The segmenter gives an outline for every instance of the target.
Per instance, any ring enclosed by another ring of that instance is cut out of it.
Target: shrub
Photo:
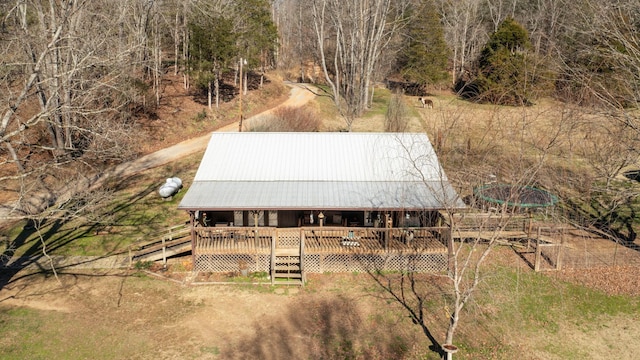
[[[265,132],[315,132],[320,130],[321,121],[316,112],[305,107],[280,107],[275,109],[272,115],[258,120],[254,122],[249,130],[256,132],[260,131]]]
[[[152,261],[138,261],[134,264],[134,268],[137,270],[149,270],[154,264],[154,262]]]
[[[534,99],[551,91],[553,82],[545,63],[536,58],[529,50],[531,46],[527,31],[513,19],[508,18],[503,21],[484,47],[478,59],[478,69],[476,78],[472,81],[457,85],[456,89],[462,96],[482,102],[487,102],[506,105],[530,105]]]
[[[395,92],[393,96],[390,98],[389,103],[385,117],[385,132],[403,132],[407,130],[408,124],[407,108],[402,99],[402,96],[400,92]]]

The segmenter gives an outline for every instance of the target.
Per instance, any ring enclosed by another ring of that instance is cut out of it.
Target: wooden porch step
[[[276,257],[281,256],[300,256],[300,250],[296,248],[279,248],[275,250],[275,253]]]
[[[286,281],[282,280],[275,282],[274,286],[275,285],[292,285],[301,286],[305,285],[303,284],[301,279],[293,279]]]
[[[273,285],[293,285],[304,286],[304,277],[302,269],[302,262],[300,248],[285,247],[287,248],[278,248],[274,249],[271,266],[272,282]]]
[[[277,263],[275,267],[276,272],[281,271],[298,271],[302,270],[300,268],[299,262],[297,263],[293,263],[285,264]]]
[[[280,273],[276,272],[274,275],[275,278],[283,278],[300,279],[302,278],[302,274],[300,273]]]

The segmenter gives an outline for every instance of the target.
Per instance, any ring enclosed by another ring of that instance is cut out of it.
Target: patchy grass
[[[389,103],[393,93],[389,90],[385,88],[376,88],[374,92],[373,100],[371,106],[363,116],[364,119],[371,117],[382,116],[386,114]]]
[[[127,358],[152,359],[172,354],[172,358],[195,358],[207,354],[230,359],[276,357],[344,358],[359,359],[440,359],[439,355],[429,350],[429,342],[420,326],[412,322],[406,306],[376,285],[369,274],[337,274],[313,275],[306,287],[253,286],[239,281],[237,285],[183,287],[133,272],[131,276],[61,274],[61,283],[42,277],[23,277],[0,291],[0,336],[4,359],[33,358],[37,359],[92,358],[98,359]],[[636,339],[640,329],[640,298],[623,295],[611,296],[543,274],[501,265],[489,269],[480,291],[464,312],[454,343],[460,348],[456,359],[559,359],[606,358],[613,352],[620,358],[632,358],[640,349]],[[425,323],[436,339],[443,340],[447,321],[446,312],[450,300],[444,278],[419,273],[415,289],[424,299]],[[415,305],[417,299],[413,292],[405,292],[406,305]],[[501,257],[515,257],[506,249],[497,253]],[[399,279],[401,274],[380,274],[389,279]]]
[[[583,346],[582,341],[599,337],[607,343],[618,334],[611,322],[620,319],[638,318],[640,311],[640,298],[624,295],[611,296],[597,290],[555,279],[552,274],[548,275],[527,271],[521,272],[509,267],[499,267],[491,270],[492,275],[486,279],[473,305],[467,310],[464,329],[459,340],[467,350],[482,356],[481,358],[510,358],[518,356],[518,352],[524,347],[536,352],[530,358],[560,358],[565,359],[606,358],[609,351],[607,347],[587,350]],[[469,329],[486,327],[489,337],[495,337],[498,342],[492,342],[489,338],[470,334]],[[568,334],[583,334],[585,339],[568,340]],[[637,327],[625,336],[632,338],[640,328]],[[621,346],[618,351],[627,352]],[[493,349],[487,354],[488,349]]]
[[[145,344],[141,336],[125,338],[117,335],[117,330],[102,326],[96,328],[93,324],[85,323],[82,333],[59,332],[58,329],[68,329],[69,315],[64,313],[23,308],[0,310],[0,322],[12,325],[8,327],[4,326],[0,329],[0,335],[3,339],[2,354],[2,359],[81,359],[85,358],[98,359],[134,358],[139,352],[149,351],[149,345]],[[84,323],[83,319],[77,319],[77,323]]]
[[[192,180],[202,154],[195,154],[180,161],[147,171],[127,178],[114,181],[110,185],[114,190],[112,197],[104,200],[91,216],[96,220],[90,221],[85,217],[72,218],[68,221],[54,220],[45,221],[40,230],[50,255],[78,255],[97,256],[125,252],[131,244],[140,241],[148,241],[158,237],[165,233],[169,227],[187,222],[188,218],[184,212],[176,208],[186,192],[188,185],[169,200],[163,199],[158,195],[157,190],[168,176],[177,176],[186,181]],[[29,256],[41,252],[42,246],[37,232],[32,227],[25,227],[26,222],[19,222],[8,231],[16,246],[15,256]]]

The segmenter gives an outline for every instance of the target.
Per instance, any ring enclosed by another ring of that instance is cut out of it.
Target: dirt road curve
[[[72,188],[65,189],[56,198],[56,202],[65,201],[82,189],[95,189],[100,187],[104,181],[114,176],[124,177],[178,160],[205,149],[210,139],[210,134],[190,139],[126,163],[121,164],[100,174],[89,176],[82,181],[74,183]],[[315,95],[306,85],[286,82],[291,88],[289,99],[276,107],[244,120],[245,126],[250,127],[252,121],[270,114],[275,108],[287,106],[296,107],[304,105],[313,99]],[[22,218],[22,211],[15,209],[15,204],[5,204],[0,206],[0,226],[8,219]],[[238,131],[239,123],[235,122],[217,130],[229,132]],[[39,207],[43,204],[51,201],[45,198],[38,198],[31,201],[34,207]]]
[[[117,167],[113,171],[119,175],[129,175],[155,167],[174,161],[192,154],[199,151],[205,150],[210,138],[210,134],[184,141],[172,146],[158,151]],[[268,110],[244,120],[247,127],[249,127],[252,121],[270,114],[277,108],[286,106],[297,107],[304,105],[314,98],[315,94],[304,85],[293,83],[287,83],[291,88],[289,99],[276,107]],[[223,132],[237,132],[239,127],[238,121],[216,130]]]

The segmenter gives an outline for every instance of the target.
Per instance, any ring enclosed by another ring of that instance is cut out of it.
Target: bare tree
[[[568,9],[562,0],[538,0],[526,14],[522,22],[528,29],[530,33],[533,46],[537,56],[555,56],[561,49],[558,48],[560,43],[560,37],[564,34],[563,25],[567,20]]]
[[[376,271],[371,272],[372,277],[390,297],[401,304],[416,325],[421,327],[425,335],[433,344],[433,349],[445,356],[445,346],[454,344],[458,328],[475,296],[482,291],[483,280],[490,275],[493,251],[510,235],[506,232],[517,227],[525,235],[529,218],[508,202],[517,203],[522,202],[519,198],[528,185],[549,183],[552,179],[546,178],[553,169],[556,153],[560,153],[567,144],[565,131],[569,125],[567,120],[548,123],[548,118],[556,119],[560,116],[543,109],[520,108],[515,111],[496,108],[494,114],[487,108],[485,114],[492,118],[473,122],[470,118],[478,118],[478,113],[463,113],[464,109],[456,108],[449,112],[441,111],[444,138],[439,143],[438,154],[447,158],[447,176],[441,172],[440,181],[425,184],[433,189],[433,193],[442,193],[441,187],[449,182],[455,185],[461,195],[469,195],[469,189],[482,184],[490,179],[489,174],[498,174],[499,181],[511,184],[513,190],[503,205],[492,203],[490,213],[469,201],[471,208],[460,211],[456,206],[455,199],[439,199],[445,206],[439,212],[445,219],[451,232],[448,268],[445,272],[427,275],[410,272],[393,274]],[[414,170],[422,168],[417,165],[423,160],[411,157],[412,144],[404,144],[405,151],[401,156],[408,157],[415,163]],[[478,135],[472,140],[461,135],[464,131]],[[443,306],[446,313],[446,323],[442,323],[441,315]],[[542,136],[533,136],[543,126]],[[427,178],[424,174],[416,173],[417,178]],[[447,239],[447,232],[441,229],[443,238]],[[504,128],[505,134],[500,133],[496,128]],[[478,127],[468,128],[471,123]],[[509,141],[503,140],[507,133]],[[502,145],[496,148],[496,142]],[[561,182],[567,179],[556,179]]]
[[[440,211],[446,218],[451,233],[443,232],[443,236],[449,244],[448,270],[446,272],[424,276],[411,271],[391,274],[380,271],[369,272],[378,285],[393,299],[401,304],[406,309],[414,323],[421,327],[425,335],[433,344],[432,349],[444,356],[450,349],[455,349],[454,342],[457,328],[464,315],[465,308],[480,289],[483,279],[491,273],[487,265],[495,248],[501,243],[503,230],[516,219],[513,215],[514,208],[504,205],[491,214],[481,214],[470,212],[459,212],[454,204],[460,199],[440,199],[446,208]],[[447,320],[444,337],[441,337],[433,330],[444,326],[432,322],[442,307],[429,305],[434,298],[439,298],[443,301]],[[441,184],[428,184],[435,187],[443,186],[447,181],[446,176],[442,174]],[[468,234],[471,227],[477,235],[461,235],[464,233]],[[434,189],[434,193],[439,193],[440,189]],[[410,151],[411,145],[407,145],[406,149]],[[423,160],[412,159],[418,163]]]
[[[440,1],[440,10],[444,26],[446,40],[453,52],[452,67],[452,83],[454,83],[461,77],[465,76],[465,71],[469,69],[469,65],[479,52],[481,47],[488,38],[488,32],[482,18],[481,0],[464,0],[455,2],[447,1]]]
[[[575,141],[574,152],[585,160],[590,181],[586,184],[588,190],[575,199],[576,208],[583,209],[586,213],[574,214],[581,222],[582,226],[595,226],[620,240],[635,239],[637,219],[626,214],[635,212],[637,191],[616,179],[616,175],[625,170],[637,168],[640,155],[638,144],[640,140],[640,117],[637,110],[640,104],[640,35],[639,31],[640,5],[635,1],[627,0],[605,3],[590,0],[575,4],[571,3],[565,10],[568,14],[562,23],[564,32],[571,41],[563,43],[562,51],[558,51],[558,69],[561,76],[560,87],[564,92],[560,93],[566,101],[580,105],[575,108],[583,119],[581,126],[585,135]],[[626,228],[627,235],[621,231],[611,232],[612,228]]]
[[[275,20],[278,29],[279,35],[278,68],[287,70],[290,69],[295,69],[297,77],[301,82],[317,82],[315,74],[308,71],[309,65],[315,65],[318,57],[317,47],[313,28],[307,25],[312,23],[312,14],[307,5],[302,1],[292,0],[274,1]]]
[[[321,65],[334,102],[345,120],[348,130],[351,131],[353,121],[367,108],[371,81],[379,59],[401,22],[401,18],[404,10],[405,2],[393,2],[389,0],[344,1],[336,0],[315,0],[312,7],[313,15],[313,22]]]
[[[0,99],[3,111],[0,115],[0,144],[8,156],[0,174],[4,186],[14,192],[16,199],[26,203],[35,199],[43,199],[41,205],[55,203],[55,189],[59,184],[56,174],[65,169],[74,169],[77,176],[96,167],[131,156],[130,128],[136,127],[126,115],[127,105],[132,101],[129,77],[132,62],[129,57],[137,47],[135,42],[123,47],[123,35],[119,27],[110,27],[110,19],[105,17],[103,11],[118,16],[117,3],[66,2],[16,1],[16,6],[9,8],[5,18],[2,48],[2,85],[7,96]],[[111,130],[127,128],[127,133],[119,133]],[[26,21],[25,14],[32,14],[31,21]]]
[[[389,101],[387,112],[385,115],[385,132],[404,132],[407,130],[409,121],[408,114],[408,110],[403,100],[403,96],[401,92],[395,92]]]

